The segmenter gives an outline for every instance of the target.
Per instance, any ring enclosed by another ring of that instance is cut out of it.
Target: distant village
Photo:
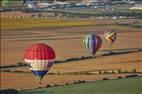
[[[14,11],[20,11],[23,13],[33,13],[29,16],[32,17],[47,17],[66,18],[100,18],[98,19],[110,18],[110,17],[114,19],[119,18],[141,18],[142,12],[141,13],[142,7],[142,1],[140,0],[36,0],[20,0],[18,1],[2,0],[0,10],[1,12]],[[130,10],[139,10],[137,11],[132,11]]]

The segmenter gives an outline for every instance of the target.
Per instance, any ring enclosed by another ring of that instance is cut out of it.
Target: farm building
[[[107,2],[112,0],[82,0],[82,2],[88,3],[89,2]]]

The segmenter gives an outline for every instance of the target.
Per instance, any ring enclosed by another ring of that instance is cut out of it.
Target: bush
[[[69,83],[65,83],[65,85],[69,85]]]
[[[128,73],[128,70],[125,70],[124,73]]]
[[[136,73],[137,72],[136,69],[133,69],[133,73]]]
[[[118,69],[118,73],[121,73],[121,69]]]
[[[110,80],[108,78],[104,78],[101,80]]]
[[[84,72],[86,73],[81,73],[84,74],[89,75],[93,75],[93,73]]]
[[[69,59],[65,59],[64,62],[69,62],[79,60],[79,58],[67,58]]]
[[[26,66],[26,63],[20,62],[18,62],[17,65],[20,66]]]
[[[63,63],[63,61],[59,60],[57,61],[53,62],[55,63]]]
[[[73,84],[78,84],[78,82],[76,81],[74,81]]]
[[[41,17],[43,17],[43,15],[44,14],[40,13],[36,16]]]
[[[80,81],[79,79],[78,83],[82,83],[81,79]]]
[[[86,59],[84,56],[81,56],[80,60],[81,58],[81,60]]]
[[[48,73],[48,75],[55,75],[55,73]]]
[[[118,79],[121,79],[123,77],[119,76]]]
[[[73,72],[73,75],[77,75],[79,73],[77,72]]]
[[[139,75],[135,74],[133,75],[129,75],[125,76],[125,78],[136,77]]]
[[[53,85],[56,87],[59,85],[55,84]]]
[[[113,69],[112,73],[115,74],[116,73]]]
[[[7,70],[1,70],[4,72],[11,72],[11,70],[9,69],[5,69]]]
[[[0,90],[0,94],[18,94],[18,91],[15,89],[7,89],[3,90]]]
[[[16,73],[23,73],[23,71],[17,70],[13,71]]]
[[[78,83],[85,83],[87,81],[84,80],[80,81],[82,80],[79,80]]]
[[[33,14],[29,17],[35,17],[37,15]]]
[[[46,85],[46,87],[53,87],[50,85]]]
[[[79,81],[74,81],[73,84],[85,83],[87,82],[84,80],[77,80]]]
[[[102,72],[103,71],[99,70],[99,74],[102,74]]]
[[[61,74],[60,71],[56,71],[58,72],[55,74],[60,75]]]
[[[6,66],[0,66],[0,68],[6,68],[17,67],[17,65],[10,65]]]

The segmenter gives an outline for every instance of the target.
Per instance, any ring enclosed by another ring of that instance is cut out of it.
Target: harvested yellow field
[[[82,44],[83,36],[85,36],[85,33],[89,32],[89,30],[85,32],[83,33],[80,32],[83,31],[84,28],[80,28],[82,29],[79,32],[79,28],[77,31],[73,30],[77,28],[67,28],[65,29],[59,29],[59,31],[55,30],[48,30],[44,31],[40,30],[36,31],[7,31],[8,32],[1,34],[3,35],[2,38],[3,38],[1,42],[2,45],[1,46],[2,51],[1,52],[1,61],[2,61],[1,65],[5,65],[16,64],[19,62],[23,62],[23,55],[26,48],[35,43],[47,43],[47,44],[52,46],[55,49],[57,57],[57,60],[63,60],[63,59],[76,57],[87,56],[90,54],[84,49]],[[127,32],[123,31],[119,33],[118,34],[118,38],[117,40],[112,47],[109,47],[106,41],[105,41],[102,36],[103,42],[102,48],[98,52],[97,54],[101,53],[99,52],[105,50],[121,49],[140,48],[141,46],[141,37],[142,33],[134,31],[135,32]],[[93,31],[95,33],[99,32],[99,30],[97,31]],[[103,34],[101,30],[99,35]],[[69,30],[68,32],[68,29],[72,29],[71,31]],[[6,32],[5,31],[1,31],[4,32]],[[19,34],[16,33],[20,32],[19,33]],[[93,29],[95,30],[95,28]],[[91,31],[93,30],[90,30]],[[66,32],[68,33],[65,33]]]

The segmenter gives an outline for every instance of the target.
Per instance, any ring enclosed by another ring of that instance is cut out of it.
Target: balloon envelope
[[[25,51],[24,58],[25,62],[27,62],[30,69],[33,73],[34,75],[41,79],[43,78],[43,77],[49,70],[53,64],[55,59],[55,51],[49,46],[45,44],[41,43],[36,43],[38,44],[34,44]]]
[[[111,30],[112,31],[105,31],[104,33],[104,37],[110,44],[110,45],[115,42],[115,41],[117,37],[117,33]]]
[[[85,37],[84,36],[83,43],[84,47],[93,55],[95,55],[95,54],[100,48],[102,44],[102,42],[101,37],[92,33],[90,34]]]

